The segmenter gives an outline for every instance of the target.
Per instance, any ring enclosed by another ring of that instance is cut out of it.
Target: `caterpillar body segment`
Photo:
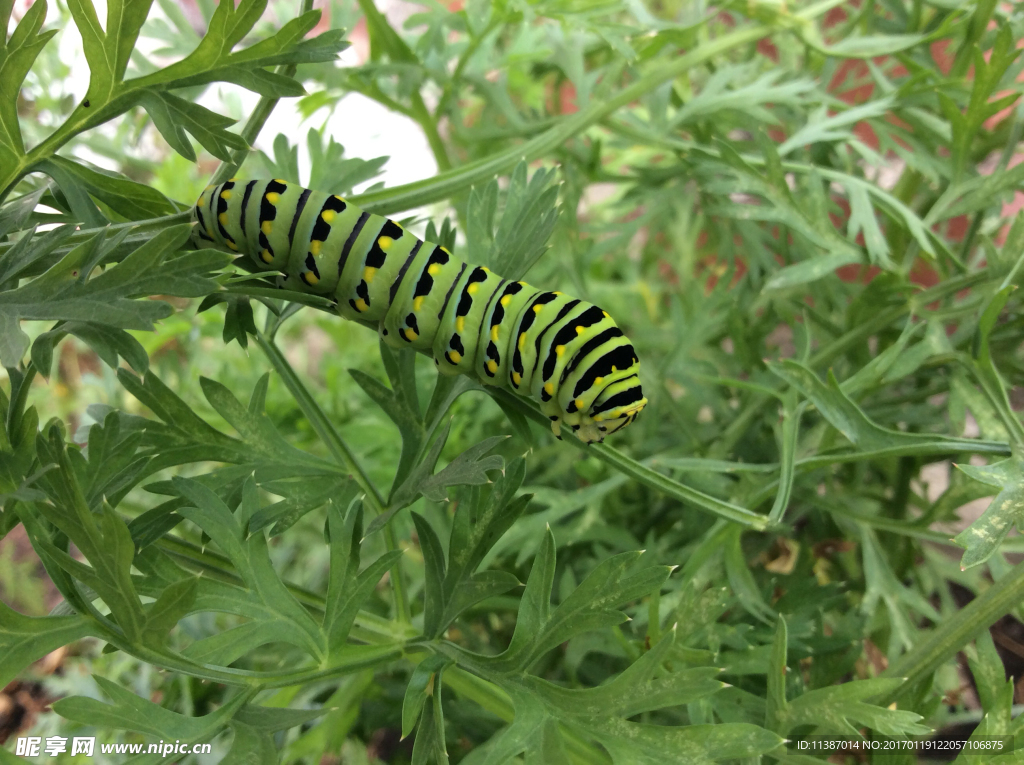
[[[466,264],[442,246],[422,241],[391,220],[361,210],[340,197],[276,180],[231,181],[205,189],[193,209],[193,242],[200,247],[214,247],[250,257],[260,271],[277,271],[279,287],[323,295],[334,301],[341,316],[377,324],[381,339],[394,348],[410,347],[432,354],[440,374],[470,374],[485,384],[504,387],[538,402],[557,437],[565,424],[584,442],[598,442],[632,422],[647,403],[638,377],[639,363],[632,345],[607,313],[590,303],[558,292],[543,291],[521,281],[507,280],[483,267]]]

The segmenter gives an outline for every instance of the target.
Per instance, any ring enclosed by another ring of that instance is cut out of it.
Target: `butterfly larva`
[[[633,347],[609,315],[593,304],[555,292],[545,292],[520,281],[506,280],[483,267],[467,265],[443,247],[421,241],[392,220],[363,211],[338,196],[313,191],[279,180],[230,181],[205,189],[193,209],[195,243],[251,256],[260,270],[280,272],[279,287],[323,295],[333,300],[342,316],[378,324],[381,338],[393,348],[409,347],[430,352],[441,374],[474,374],[483,384],[503,386],[538,401],[556,436],[564,423],[584,442],[595,442],[631,423],[646,404],[638,375],[639,363]]]

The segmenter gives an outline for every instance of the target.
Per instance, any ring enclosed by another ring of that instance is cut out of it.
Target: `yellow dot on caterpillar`
[[[334,195],[334,198],[339,201],[343,202],[345,201],[342,197],[338,195]]]
[[[520,351],[524,350],[525,346],[526,337],[526,333],[521,333],[518,339],[518,347]]]
[[[304,275],[306,283],[311,286],[315,286],[319,282],[319,278],[315,274],[311,272],[306,272]]]
[[[563,293],[559,291],[557,291],[552,293],[553,295],[558,296],[562,295]]]
[[[406,330],[406,339],[411,342],[415,341],[418,337],[418,333],[412,330]]]
[[[377,270],[376,268],[367,266],[364,269],[363,279],[367,284],[372,283],[374,277]]]
[[[270,192],[265,195],[265,198],[270,204],[275,205],[279,202],[280,194],[276,192]]]
[[[226,226],[228,223],[228,214],[226,212],[218,214],[218,220],[222,226]]]
[[[467,286],[466,293],[473,296],[478,290],[479,288],[479,283],[474,283]]]
[[[368,307],[364,299],[360,298],[355,301],[355,307],[357,311],[362,312],[366,311]]]
[[[600,376],[595,378],[594,383],[596,385],[600,385],[603,381],[603,376]]]
[[[617,367],[613,365],[611,368],[611,372],[613,373],[617,372]]]
[[[273,221],[263,221],[261,225],[261,230],[263,234],[268,236],[271,234],[273,227]]]
[[[220,197],[223,199],[230,199],[232,195],[232,194],[231,190],[227,189],[221,192]]]
[[[592,419],[596,422],[600,422],[604,420],[605,416],[602,414],[597,414],[592,417]]]
[[[500,302],[503,307],[507,307],[511,301],[512,297],[509,295],[501,297]]]
[[[554,387],[553,383],[549,382],[544,385],[544,391],[549,395],[553,395],[554,391]]]
[[[585,403],[583,399],[581,398],[577,398],[574,403],[576,404],[577,409],[582,411],[584,409]]]
[[[201,196],[197,201],[196,206],[202,208],[200,207],[205,207],[206,203],[206,199],[205,196]]]
[[[446,247],[442,246],[441,245],[440,249],[447,254],[451,255],[451,253]]]
[[[496,324],[491,327],[491,340],[497,342],[499,338],[499,333],[500,325]]]
[[[607,312],[603,311],[603,315],[605,319],[611,318],[609,314]]]
[[[277,178],[276,179],[275,177],[274,182],[279,184],[286,185],[287,183],[285,180]]]
[[[390,248],[394,241],[391,237],[385,236],[381,236],[378,240],[378,244],[381,250],[386,251]]]
[[[229,178],[229,182],[233,182],[232,183],[237,181],[237,178],[235,177],[231,178]]]
[[[273,258],[269,250],[265,249],[261,253],[261,257],[264,262],[268,264],[272,262]]]
[[[463,333],[465,326],[465,317],[459,316],[456,320],[456,331],[459,333]]]
[[[336,213],[332,210],[324,210],[321,214],[321,219],[326,223],[331,224],[336,217]]]
[[[482,270],[488,273],[490,273],[490,269],[486,267],[481,267]]]
[[[585,329],[585,327],[581,326],[577,326],[576,325],[575,330],[578,336],[584,333]]]
[[[489,360],[487,363],[487,368],[493,375],[497,371],[498,365],[494,360]]]
[[[413,300],[413,308],[414,312],[418,312],[421,308],[425,297],[421,296],[417,297]]]
[[[231,250],[235,251],[239,250],[237,246],[234,242],[230,240],[226,240],[226,244]]]
[[[536,313],[538,313],[543,309],[543,305],[534,305],[532,310]]]
[[[564,355],[565,350],[565,346],[563,345],[559,345],[555,347],[555,349],[556,355],[560,357]]]
[[[514,385],[518,386],[520,384],[521,380],[522,379],[520,374],[513,371],[512,378]]]
[[[460,353],[456,351],[450,351],[449,356],[451,363],[458,365],[461,361],[462,357]]]
[[[430,265],[427,270],[428,274],[432,276],[436,276],[441,270],[441,265],[436,263]]]
[[[322,242],[318,240],[311,240],[309,248],[309,251],[314,257],[319,256],[321,250]]]

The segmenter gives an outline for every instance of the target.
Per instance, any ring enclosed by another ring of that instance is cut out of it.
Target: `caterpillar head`
[[[649,401],[643,396],[642,388],[637,375],[633,375],[607,384],[594,400],[589,409],[574,416],[565,417],[566,423],[572,427],[577,438],[587,443],[601,442],[607,436],[620,430],[633,422]]]

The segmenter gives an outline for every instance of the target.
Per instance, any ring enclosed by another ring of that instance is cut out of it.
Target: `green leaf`
[[[347,478],[329,476],[317,481],[302,480],[292,481],[268,481],[260,484],[263,490],[286,497],[280,501],[262,508],[253,515],[249,522],[249,533],[253,534],[271,525],[270,537],[280,535],[308,513],[331,501],[337,506],[347,506],[358,489],[354,482]]]
[[[0,164],[14,164],[25,152],[17,109],[17,101],[21,85],[43,47],[58,31],[52,30],[39,34],[45,20],[48,8],[46,0],[39,0],[30,5],[8,40],[7,35],[13,3],[7,2],[0,5],[0,21],[2,25],[0,36]]]
[[[494,226],[498,193],[496,181],[491,181],[481,193],[474,187],[470,197],[468,210],[467,247],[470,252],[479,253],[476,257],[495,271],[511,279],[521,279],[545,252],[559,215],[556,203],[558,188],[550,185],[556,172],[542,169],[535,172],[531,178],[527,179],[527,163],[521,160],[512,172],[503,212],[495,230]]]
[[[1024,427],[1010,404],[1005,383],[994,364],[990,344],[990,335],[997,322],[1004,307],[1015,289],[1012,284],[999,289],[986,303],[980,317],[975,338],[975,349],[973,370],[991,404],[995,409],[1010,435],[1011,443],[1018,449],[1024,447]]]
[[[439,670],[436,676],[437,680],[435,690],[431,697],[431,704],[425,707],[418,727],[413,749],[412,765],[448,765],[449,761],[445,741],[444,719],[440,692],[441,674],[443,670]]]
[[[167,633],[186,615],[192,610],[198,593],[198,580],[194,577],[188,577],[166,587],[155,602],[146,608],[146,620],[144,628],[144,639],[159,645],[167,637]]]
[[[894,690],[902,681],[898,679],[883,679],[857,680],[804,692],[788,702],[786,698],[787,631],[785,621],[779,618],[769,660],[766,726],[783,735],[800,726],[815,726],[821,734],[860,736],[857,728],[866,727],[883,736],[903,736],[927,734],[931,732],[930,727],[919,724],[923,717],[911,711],[891,709],[865,701]]]
[[[307,143],[310,155],[311,165],[309,185],[311,189],[344,196],[349,195],[355,186],[362,184],[378,176],[388,160],[386,156],[364,159],[356,157],[344,158],[344,147],[335,141],[333,136],[328,135],[326,147],[321,132],[311,128],[307,136]]]
[[[152,330],[154,321],[168,316],[173,310],[164,302],[130,299],[139,295],[164,295],[195,296],[215,289],[215,285],[205,275],[226,264],[231,257],[208,249],[171,258],[171,254],[184,244],[189,234],[189,226],[176,226],[133,251],[125,260],[97,275],[91,275],[94,266],[111,246],[111,242],[104,243],[102,233],[75,248],[42,275],[22,287],[0,293],[0,362],[7,366],[16,366],[27,346],[27,338],[18,326],[20,320],[71,320],[89,322],[124,329]]]
[[[279,761],[278,753],[272,737],[268,731],[232,719],[230,726],[234,734],[231,747],[227,754],[221,761],[224,765],[277,765]]]
[[[724,561],[730,586],[740,603],[748,613],[766,624],[772,624],[776,617],[775,612],[766,602],[754,579],[743,552],[741,542],[742,528],[735,526],[730,529],[729,537],[724,550]]]
[[[538,696],[535,690],[543,681],[526,677],[525,682],[507,681],[502,685],[512,700],[516,716],[512,725],[463,761],[472,765],[483,763],[501,765],[524,751],[536,761],[543,761],[545,738],[553,732],[549,726],[554,722],[593,741],[599,742],[611,756],[613,763],[651,765],[673,762],[699,763],[706,765],[722,760],[756,756],[772,750],[783,741],[779,736],[758,726],[740,723],[678,726],[633,723],[609,714],[576,714],[574,708],[556,697]],[[592,761],[597,761],[597,753],[589,753]]]
[[[791,701],[785,717],[785,731],[801,725],[816,725],[823,733],[858,736],[858,727],[866,727],[879,734],[887,736],[929,735],[933,729],[920,723],[922,716],[908,710],[893,709],[868,703],[867,700],[892,691],[903,681],[897,679],[875,678],[867,680],[858,680],[805,692]]]
[[[914,611],[937,623],[942,619],[929,601],[922,596],[919,591],[905,586],[893,571],[873,531],[861,524],[861,541],[865,582],[864,598],[861,603],[861,612],[872,617],[880,599],[884,603],[888,613],[892,635],[889,642],[888,654],[891,658],[904,650],[910,650],[917,641],[918,631],[910,617],[910,612]]]
[[[501,595],[521,585],[516,576],[509,572],[497,571],[483,571],[472,575],[458,583],[444,603],[444,610],[440,617],[438,628],[442,632],[464,612],[487,599]]]
[[[28,229],[14,246],[0,255],[0,284],[11,281],[33,266],[38,261],[66,242],[74,233],[74,226],[60,226],[36,237],[34,227]]]
[[[998,712],[1000,688],[1006,681],[1005,673],[1001,658],[996,650],[990,631],[986,629],[980,632],[974,642],[974,646],[967,649],[970,665],[970,671],[975,681],[981,706],[987,712]]]
[[[269,417],[263,412],[252,412],[241,403],[226,386],[216,381],[203,377],[200,382],[204,395],[212,407],[233,427],[256,456],[273,458],[277,461],[287,461],[299,464],[316,464],[308,455],[289,444],[275,427]]]
[[[228,666],[260,646],[275,642],[290,643],[294,641],[294,626],[284,622],[276,622],[269,619],[258,619],[221,631],[190,644],[182,653],[187,658],[202,664]],[[211,605],[209,587],[204,581],[203,587],[206,591],[201,593],[200,603],[205,606]],[[235,610],[249,610],[239,603]]]
[[[249,148],[244,139],[226,130],[235,120],[221,116],[202,106],[165,92],[144,89],[139,95],[139,103],[146,109],[154,124],[171,147],[187,159],[195,161],[195,154],[186,135],[186,131],[213,155],[226,161],[230,160],[234,151],[244,151]]]
[[[403,483],[393,492],[387,511],[373,519],[365,533],[369,535],[383,528],[398,511],[414,502],[421,494],[428,499],[438,502],[447,501],[447,487],[459,485],[481,485],[489,482],[486,472],[503,468],[503,459],[497,455],[483,456],[508,436],[492,436],[471,447],[456,457],[444,468],[434,475],[433,471],[447,438],[451,425],[450,420],[440,432],[426,455],[411,471]]]
[[[164,195],[152,187],[132,181],[120,175],[91,169],[81,164],[58,156],[36,165],[38,169],[48,174],[58,167],[60,177],[52,176],[59,184],[62,178],[73,177],[79,187],[127,220],[134,220],[151,218],[174,214],[179,211]]]
[[[710,696],[727,686],[716,678],[721,671],[718,667],[702,667],[687,669],[670,669],[672,654],[677,645],[677,631],[674,626],[657,644],[609,682],[595,688],[567,689],[534,677],[526,677],[522,683],[548,703],[579,717],[601,718],[609,716],[630,718],[642,713],[690,703]]]
[[[768,659],[767,676],[767,690],[764,723],[765,727],[778,733],[783,734],[787,732],[789,709],[786,690],[788,639],[788,629],[785,619],[780,615],[777,620],[775,632]]]
[[[6,504],[9,498],[15,496],[25,501],[37,501],[46,498],[42,493],[28,488],[51,467],[46,466],[29,473],[36,461],[36,441],[38,429],[38,411],[32,406],[19,412],[18,397],[12,402],[0,388],[0,507]],[[19,377],[16,370],[11,377],[13,387]],[[13,509],[8,505],[8,510],[13,514]]]
[[[13,610],[4,603],[0,601],[0,683],[5,685],[16,678],[28,665],[52,651],[81,639],[91,633],[92,625],[89,619],[83,616],[51,616],[38,618],[25,616]]]
[[[616,724],[588,730],[608,750],[615,764],[659,765],[678,757],[678,761],[705,765],[725,760],[757,757],[770,751],[782,743],[782,738],[757,726],[740,723],[725,723],[714,725],[695,725],[675,727],[621,721]]]
[[[966,549],[961,561],[962,570],[984,563],[995,553],[1014,524],[1024,522],[1024,457],[1015,451],[1014,455],[1007,459],[985,466],[975,466],[967,464],[956,464],[957,468],[973,479],[987,485],[997,487],[999,492],[979,518],[954,538],[955,542]]]
[[[178,492],[194,506],[181,508],[178,512],[201,527],[230,559],[236,571],[247,587],[275,620],[291,628],[288,641],[320,660],[326,655],[327,646],[319,627],[282,582],[274,570],[269,555],[266,539],[261,532],[247,537],[244,530],[247,522],[259,508],[258,494],[255,482],[250,477],[244,484],[241,501],[236,515],[208,488],[194,480],[175,477],[172,481]]]
[[[431,501],[442,502],[447,500],[447,489],[452,486],[467,485],[481,485],[491,482],[486,473],[495,470],[502,470],[505,461],[498,455],[483,456],[508,437],[506,436],[492,436],[469,448],[454,458],[445,468],[432,475],[428,474],[419,481],[415,490]]]
[[[439,626],[444,605],[442,589],[445,575],[445,562],[439,539],[428,522],[417,513],[411,513],[424,559],[424,633],[429,637],[436,637],[440,631]]]
[[[825,419],[854,445],[866,451],[893,449],[917,446],[930,442],[949,442],[949,451],[955,451],[958,440],[929,434],[908,433],[886,429],[873,422],[864,413],[842,390],[833,373],[829,372],[827,384],[823,383],[810,368],[792,359],[785,359],[780,362],[768,362],[769,370],[805,395]]]
[[[747,64],[734,64],[721,67],[710,76],[701,89],[678,110],[668,122],[668,127],[695,123],[724,111],[738,110],[763,123],[774,123],[778,120],[766,106],[770,104],[786,104],[796,107],[803,103],[807,95],[814,87],[813,81],[807,78],[780,80],[786,73],[781,69],[761,73],[756,63],[752,62]]]
[[[292,728],[327,714],[325,709],[298,709],[264,706],[247,704],[238,709],[233,718],[234,722],[244,724],[269,733],[274,733]]]
[[[47,548],[47,555],[67,572],[94,590],[103,599],[126,638],[135,642],[141,641],[146,618],[132,580],[130,571],[134,557],[134,545],[127,527],[105,500],[99,499],[99,519],[90,507],[79,480],[72,455],[77,456],[77,450],[70,451],[53,428],[46,439],[40,437],[38,443],[41,458],[58,464],[57,469],[48,474],[44,485],[54,504],[40,503],[33,506],[75,545],[90,565],[84,564],[50,543],[49,539],[39,538],[34,542]]]
[[[179,714],[138,696],[101,676],[93,676],[103,693],[115,703],[106,704],[93,698],[76,696],[61,699],[53,704],[54,711],[71,721],[107,729],[136,731],[160,739],[178,739],[196,742],[202,742],[211,739],[246,701],[252,692],[237,693],[214,712],[204,716],[192,717]]]
[[[110,368],[116,370],[119,366],[119,358],[124,358],[135,371],[141,374],[147,372],[149,358],[143,346],[133,337],[123,330],[99,324],[81,321],[62,322],[58,328],[37,336],[31,347],[31,357],[35,366],[45,377],[49,377],[52,361],[53,349],[65,334],[73,335],[87,343]]]
[[[547,651],[580,633],[618,625],[629,618],[617,608],[628,602],[644,596],[659,588],[669,576],[672,568],[664,566],[637,567],[642,552],[623,553],[602,561],[553,612],[550,608],[550,597],[554,571],[554,540],[549,529],[530,575],[521,603],[513,639],[505,653],[487,660],[499,671],[507,672],[525,669]]]
[[[830,45],[821,45],[811,41],[810,36],[805,36],[804,40],[813,47],[826,55],[842,58],[848,58],[867,59],[889,55],[915,47],[926,39],[926,35],[912,34],[891,34],[887,35],[872,35],[862,36],[852,35]]]
[[[444,656],[437,654],[431,654],[414,668],[405,692],[402,711],[402,739],[408,737],[414,730],[427,699],[440,692],[439,684],[435,682],[439,672],[445,667],[451,664],[451,660]]]
[[[402,556],[401,551],[389,551],[368,566],[363,571],[359,572],[362,534],[362,522],[363,506],[361,501],[353,500],[349,504],[343,519],[337,503],[331,502],[328,506],[328,526],[331,543],[331,558],[330,573],[323,625],[329,651],[333,654],[344,647],[359,609],[370,595],[386,571],[390,570]]]
[[[882,116],[892,108],[895,99],[889,98],[881,98],[829,115],[826,108],[822,107],[811,114],[807,124],[786,140],[778,148],[778,154],[783,157],[795,149],[813,143],[849,139],[852,135],[846,128],[866,119]]]
[[[395,478],[396,487],[407,477],[412,469],[426,433],[418,410],[418,405],[412,404],[404,394],[410,381],[400,378],[402,382],[397,385],[394,378],[392,383],[395,387],[392,391],[372,377],[358,370],[349,369],[349,373],[364,391],[384,412],[397,426],[402,439],[402,450]],[[382,358],[391,360],[390,349],[382,352]],[[368,534],[375,530],[372,524]],[[413,390],[415,381],[411,380]]]

